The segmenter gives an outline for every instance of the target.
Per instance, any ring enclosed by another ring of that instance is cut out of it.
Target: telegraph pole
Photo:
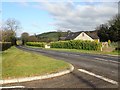
[[[120,15],[120,0],[118,3],[118,15]]]

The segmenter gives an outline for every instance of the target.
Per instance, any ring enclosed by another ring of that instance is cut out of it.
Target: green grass
[[[2,77],[5,79],[7,79],[19,77],[25,77],[36,76],[41,75],[48,74],[56,72],[67,69],[69,68],[69,64],[63,61],[54,59],[52,58],[41,55],[35,53],[31,53],[20,50],[15,47],[11,47],[11,48],[7,50],[2,53]]]
[[[98,54],[109,55],[107,54],[112,55],[120,55],[120,51],[116,51],[108,52],[97,51],[91,50],[85,50],[71,49],[63,49],[59,48],[61,49],[55,48],[51,48],[46,50],[50,50],[61,51],[72,52],[85,53],[94,54]],[[41,47],[28,46],[26,47],[39,48]],[[46,48],[41,48],[44,49]]]
[[[46,33],[42,33],[42,34],[37,35],[37,37],[39,37],[40,38],[40,40],[43,40],[46,41],[47,40],[57,41],[58,40],[58,32],[46,32]],[[65,36],[67,34],[67,32],[61,32],[61,36]],[[43,38],[44,37],[44,39]],[[45,40],[44,40],[45,39]]]
[[[95,54],[99,54],[108,55],[106,54],[115,55],[120,55],[120,51],[107,52],[97,51],[87,50],[83,50],[71,49],[62,49],[50,48],[50,50],[65,51],[69,52],[73,52],[84,53]]]

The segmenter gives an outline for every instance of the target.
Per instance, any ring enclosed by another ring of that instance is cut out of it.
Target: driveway
[[[75,68],[75,69],[72,73],[58,77],[53,78],[45,80],[30,81],[30,82],[19,83],[3,85],[4,86],[24,86],[27,88],[118,88],[118,81],[119,83],[118,76],[118,70],[120,62],[118,61],[118,57],[105,55],[86,54],[80,53],[74,53],[61,51],[43,50],[45,49],[30,48],[23,46],[18,46],[19,49],[29,52],[34,52],[40,54],[42,54],[46,56],[61,60],[63,60],[72,64]]]

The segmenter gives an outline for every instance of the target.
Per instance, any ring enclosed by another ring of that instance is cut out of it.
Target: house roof
[[[99,39],[98,35],[96,34],[98,33],[92,32],[86,32],[87,36],[88,35],[93,39]]]
[[[81,32],[72,32],[66,36],[66,40],[72,40],[76,38],[80,33],[83,33]],[[97,33],[93,32],[84,32],[93,39],[99,39],[99,36],[98,38]]]
[[[66,36],[66,40],[71,40],[77,37],[80,33],[78,32],[73,32],[75,33],[72,32],[70,33]]]
[[[67,38],[65,37],[60,37],[59,40],[65,40]]]

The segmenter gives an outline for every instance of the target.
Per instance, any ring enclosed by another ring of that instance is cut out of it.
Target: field
[[[63,61],[54,59],[49,57],[44,56],[39,54],[33,53],[25,52],[16,48],[17,47],[11,47],[11,48],[7,50],[2,53],[2,75],[3,79],[9,79],[19,77],[25,77],[36,76],[41,75],[48,74],[56,72],[67,69],[69,68],[69,64]]]

